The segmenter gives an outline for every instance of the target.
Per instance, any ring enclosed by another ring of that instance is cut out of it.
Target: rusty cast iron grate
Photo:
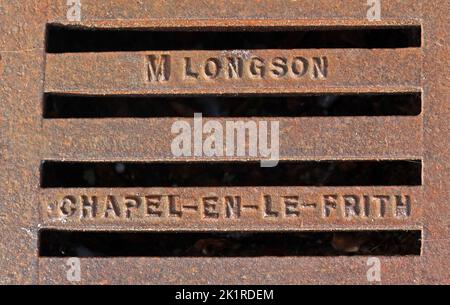
[[[448,200],[449,195],[448,144],[448,4],[445,0],[421,1],[379,0],[368,6],[367,1],[349,0],[339,6],[329,1],[194,1],[79,1],[67,4],[63,1],[25,1],[0,3],[0,81],[1,117],[0,156],[2,161],[0,207],[0,283],[142,283],[225,284],[373,283],[366,273],[374,256],[381,264],[381,283],[448,283]],[[240,135],[247,141],[243,150],[227,148],[240,136],[226,125],[238,121],[249,130]],[[177,154],[173,144],[182,127],[187,125],[190,145]],[[205,153],[209,136],[220,129],[223,142],[214,141],[214,154]],[[79,263],[79,278],[69,277],[66,269]],[[269,150],[268,138],[279,150]]]

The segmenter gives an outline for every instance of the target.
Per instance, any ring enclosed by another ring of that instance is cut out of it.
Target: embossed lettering
[[[170,71],[171,63],[170,61],[171,59],[169,55],[163,55],[159,56],[155,55],[148,55],[147,58],[147,67],[148,81],[153,82],[159,82],[168,81],[170,77]]]

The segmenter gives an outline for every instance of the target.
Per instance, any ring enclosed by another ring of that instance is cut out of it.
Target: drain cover
[[[0,283],[210,283],[225,284],[364,283],[448,283],[448,118],[448,9],[447,1],[380,1],[348,1],[340,6],[324,1],[109,1],[78,1],[28,1],[1,3],[0,40],[1,154],[0,233],[1,240]],[[368,269],[379,265],[380,276],[370,278]]]

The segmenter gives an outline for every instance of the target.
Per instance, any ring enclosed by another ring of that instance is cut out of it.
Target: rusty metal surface
[[[287,118],[280,118],[280,149],[281,159],[309,159],[322,160],[340,158],[350,159],[355,158],[367,159],[372,158],[382,159],[395,158],[418,159],[421,155],[421,147],[417,146],[417,141],[422,138],[421,126],[422,122],[421,117],[358,117],[349,117],[335,118],[331,117],[317,118],[310,117],[293,119]],[[176,119],[163,118],[159,119],[137,119],[125,118],[112,119],[106,118],[101,120],[79,119],[59,119],[42,122],[42,141],[49,144],[42,148],[46,153],[46,157],[50,159],[83,160],[97,160],[100,155],[111,160],[161,160],[165,158],[190,160],[194,157],[173,157],[170,148],[171,126]],[[399,137],[403,130],[408,130],[408,136]],[[151,134],[155,137],[141,137],[142,134]],[[318,138],[309,136],[312,134],[321,134]],[[205,159],[205,157],[198,157],[195,159]]]
[[[139,188],[129,189],[119,188],[111,189],[107,188],[67,189],[62,190],[49,189],[42,193],[42,225],[49,228],[84,229],[92,228],[105,230],[110,229],[118,229],[125,230],[130,227],[136,230],[175,230],[188,231],[197,230],[246,231],[282,230],[280,231],[311,230],[319,228],[325,230],[343,230],[396,228],[411,229],[420,228],[423,205],[422,195],[419,187],[327,187],[313,188],[301,187],[211,188],[156,188],[147,189]],[[345,197],[338,195],[334,201],[337,205],[326,217],[327,202],[331,200],[329,195],[341,194],[359,197],[363,202],[363,195],[370,198],[369,211],[370,217],[363,216],[350,218],[345,214]],[[161,205],[155,210],[162,214],[158,217],[150,217],[143,204],[128,209],[125,204],[126,198],[138,194],[137,200],[144,202],[146,196],[159,196]],[[118,206],[121,211],[117,217],[104,217],[109,194],[113,194]],[[82,215],[84,198],[92,202],[92,196],[97,196],[96,215]],[[407,196],[411,201],[411,215],[405,215],[400,212]],[[239,197],[241,207],[238,216],[237,209],[226,206],[228,201]],[[386,214],[380,215],[379,196],[386,196]],[[214,201],[214,214],[208,215],[206,206]],[[69,216],[66,211],[69,206],[74,208]],[[270,199],[270,206],[268,199],[263,200],[262,195]],[[177,199],[170,202],[170,197]],[[213,195],[217,200],[210,200]]]
[[[67,7],[64,1],[0,1],[0,164],[0,283],[67,283],[64,258],[38,257],[38,230],[47,229],[116,231],[304,231],[422,229],[422,247],[420,256],[381,257],[383,283],[450,283],[448,219],[449,177],[449,91],[448,0],[418,1],[383,0],[383,17],[381,21],[367,21],[365,1],[312,1],[197,1],[193,0],[153,1],[82,1],[82,22],[67,22]],[[280,160],[419,160],[423,162],[423,183],[419,186],[330,187],[108,188],[40,188],[40,166],[42,160],[105,161],[174,161],[211,160],[204,157],[172,157],[170,150],[170,128],[175,118],[43,119],[42,114],[42,95],[49,92],[95,94],[131,94],[312,93],[359,93],[422,92],[422,114],[415,116],[280,118]],[[145,68],[150,52],[67,53],[47,54],[45,50],[45,27],[47,23],[93,27],[134,28],[292,26],[349,26],[353,27],[418,25],[422,27],[422,47],[398,49],[345,49],[198,51],[164,51],[172,60],[172,78],[169,82],[149,83]],[[327,257],[163,258],[155,257],[125,258],[82,258],[83,274],[81,283],[225,284],[366,283],[367,256]],[[183,58],[187,56],[200,63],[211,57],[224,57],[238,53],[245,57],[328,57],[328,76],[314,80],[309,74],[300,79],[267,77],[255,82],[248,71],[239,79],[203,79],[186,81],[178,68]],[[124,197],[161,196],[161,217],[149,219],[138,209],[110,218],[82,217],[82,196],[97,196],[101,207],[108,196],[113,196],[125,211]],[[344,196],[369,197],[371,213],[368,217],[346,217]],[[239,197],[242,205],[248,205],[237,218],[226,212],[225,197]],[[203,199],[217,197],[218,217],[212,220],[205,217]],[[324,197],[336,194],[337,209],[328,217],[324,216]],[[271,196],[276,217],[264,218],[266,195]],[[171,218],[168,198],[172,195],[178,197],[177,208],[182,212]],[[377,196],[387,197],[387,213],[379,216]],[[285,203],[293,201],[300,212],[291,218]],[[411,212],[406,214],[402,208],[406,198],[410,198]],[[75,208],[68,216],[61,204]]]
[[[124,94],[199,93],[266,93],[337,92],[354,92],[356,86],[359,92],[379,91],[381,85],[388,92],[399,92],[418,91],[420,84],[420,70],[416,65],[421,56],[421,49],[375,50],[328,50],[251,50],[240,53],[235,51],[200,51],[160,52],[170,57],[171,67],[170,82],[148,82],[146,74],[135,72],[142,70],[143,60],[149,52],[110,53],[56,54],[47,54],[45,91],[50,92],[96,94]],[[261,80],[253,78],[250,71],[251,58],[260,58],[268,62],[277,57],[287,58],[289,65],[293,59],[300,56],[307,59],[326,57],[329,62],[328,74],[326,78],[314,78],[307,74],[301,77],[287,76],[279,79],[267,72]],[[244,58],[243,77],[229,79],[221,73],[214,79],[209,79],[204,75],[205,63],[209,58],[225,59],[236,54]],[[191,58],[192,70],[201,75],[196,79],[187,79],[183,72],[183,59],[187,57]],[[402,70],[401,74],[393,73]],[[59,71],[66,71],[62,75]],[[93,67],[92,62],[96,63]],[[87,69],[90,73],[86,74]]]

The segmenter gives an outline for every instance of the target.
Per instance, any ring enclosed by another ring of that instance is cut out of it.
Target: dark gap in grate
[[[368,255],[385,256],[408,255],[420,255],[421,249],[421,231],[365,231],[343,232],[180,232],[106,232],[46,230],[39,231],[39,255],[43,257],[133,257],[137,256],[170,257],[240,257],[283,256],[315,256]]]
[[[133,96],[115,95],[105,96],[71,95],[52,93],[46,93],[44,99],[44,118],[93,118],[116,117],[193,117],[195,113],[202,113],[202,117],[292,117],[325,116],[412,116],[421,114],[421,93],[373,94],[323,94],[309,95],[305,94],[277,95],[238,95],[163,96]]]
[[[421,185],[421,172],[422,162],[418,160],[384,160],[382,161],[280,161],[276,167],[261,167],[260,163],[252,161],[208,162],[153,162],[149,163],[139,162],[85,162],[43,161],[41,167],[41,188],[110,187],[227,187],[250,186],[386,186]]]
[[[372,27],[366,26],[357,28],[353,27],[340,28],[320,27],[243,27],[207,29],[197,28],[184,29],[177,28],[163,29],[97,28],[90,28],[47,24],[46,51],[50,53],[133,51],[199,50],[271,49],[305,49],[328,48],[396,48],[421,47],[421,26],[412,25],[389,27]]]

